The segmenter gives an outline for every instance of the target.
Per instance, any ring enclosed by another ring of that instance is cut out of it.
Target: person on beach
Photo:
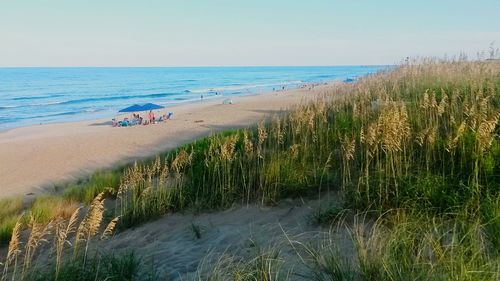
[[[139,123],[139,115],[134,113],[133,112],[133,117],[131,123],[131,125],[138,125]]]
[[[154,122],[155,117],[153,112],[152,111],[151,109],[148,115],[149,123],[151,124],[155,123]]]

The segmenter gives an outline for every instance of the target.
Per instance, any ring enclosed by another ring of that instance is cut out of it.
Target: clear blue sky
[[[500,0],[423,0],[419,1],[389,0],[310,0],[306,1],[286,0],[110,0],[0,0],[0,66],[171,66],[228,65],[335,65],[358,64],[389,64],[397,62],[407,56],[432,56],[455,55],[462,51],[475,57],[477,51],[487,49],[492,41],[496,41],[496,47],[500,46]]]

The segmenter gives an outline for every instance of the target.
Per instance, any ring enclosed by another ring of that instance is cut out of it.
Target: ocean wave
[[[65,93],[55,93],[53,94],[42,95],[34,96],[26,96],[14,97],[9,100],[13,100],[18,101],[26,100],[43,99],[51,98],[56,97],[60,97],[66,95]]]
[[[41,115],[35,115],[31,116],[28,118],[24,118],[24,119],[43,118],[48,118],[52,117],[65,116],[76,115],[84,113],[90,113],[102,111],[105,109],[85,109],[81,110],[67,111],[54,113]]]
[[[320,78],[318,79],[329,78],[334,78],[338,76],[339,75],[335,75],[333,74],[331,75],[318,75],[314,76],[315,79]]]
[[[156,94],[138,95],[122,95],[103,97],[99,97],[87,98],[71,100],[61,102],[61,104],[75,104],[88,102],[92,102],[118,100],[124,100],[138,98],[158,98],[172,96],[179,95],[179,93],[154,93]]]
[[[56,101],[54,102],[40,103],[26,104],[20,105],[16,105],[0,106],[0,110],[5,109],[9,109],[22,108],[29,107],[46,106],[53,105],[64,104],[64,102],[60,101]]]
[[[0,106],[0,110],[8,109],[13,108],[19,107],[17,106]]]
[[[235,85],[219,87],[209,88],[197,89],[189,90],[190,92],[195,93],[205,93],[216,92],[237,91],[259,88],[286,85],[292,85],[304,83],[302,80],[295,80],[291,81],[283,81],[274,83],[258,84],[251,84]]]
[[[179,93],[155,93],[157,94],[137,95],[125,95],[102,97],[97,97],[77,99],[72,100],[60,101],[49,102],[43,103],[34,103],[28,104],[12,105],[0,106],[0,110],[4,109],[8,109],[21,108],[42,106],[59,105],[68,105],[84,103],[93,102],[119,100],[124,100],[138,98],[158,98],[179,95]]]

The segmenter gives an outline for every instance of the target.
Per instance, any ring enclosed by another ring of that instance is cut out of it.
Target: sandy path
[[[174,120],[149,126],[139,126],[124,128],[114,128],[109,125],[109,119],[68,123],[51,124],[18,128],[0,134],[0,197],[37,193],[54,186],[54,184],[84,176],[97,169],[107,168],[116,163],[134,158],[147,156],[163,150],[171,149],[197,138],[225,129],[249,126],[270,115],[316,97],[332,88],[335,84],[317,86],[314,90],[298,89],[250,96],[233,98],[234,105],[222,105],[222,99],[208,100],[193,104],[182,105],[166,109],[174,113]]]
[[[234,266],[226,263],[231,258],[238,260],[238,258],[252,259],[259,250],[265,251],[270,249],[279,250],[279,259],[286,262],[284,272],[293,269],[291,280],[310,280],[302,276],[312,276],[297,254],[303,255],[304,260],[308,259],[303,247],[297,243],[292,247],[288,239],[292,241],[299,241],[305,245],[316,246],[320,243],[333,243],[338,246],[344,257],[352,259],[355,255],[354,247],[346,228],[339,228],[331,235],[327,235],[328,230],[311,224],[310,215],[319,208],[319,201],[285,200],[275,207],[265,207],[254,205],[237,207],[225,211],[198,215],[184,214],[173,214],[135,228],[117,234],[112,238],[99,245],[100,250],[125,252],[132,250],[140,257],[145,269],[150,269],[153,261],[157,269],[157,273],[160,280],[192,280],[201,272],[212,272],[222,260],[226,262],[225,266]],[[201,228],[201,237],[197,239],[192,229],[192,224]]]

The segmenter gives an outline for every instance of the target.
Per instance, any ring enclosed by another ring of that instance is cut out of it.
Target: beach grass
[[[120,170],[110,170],[106,171],[99,171],[93,174],[87,179],[83,180],[79,183],[71,183],[61,188],[64,196],[67,199],[85,203],[86,204],[90,204],[95,197],[100,193],[109,191],[110,192],[117,189],[119,185],[120,181],[121,174]]]
[[[13,228],[14,228],[15,224],[20,217],[24,209],[23,205],[23,201],[22,197],[15,197],[17,198],[4,199],[0,200],[0,244],[5,244],[9,242]]]
[[[37,199],[27,212],[45,222],[60,216],[67,216],[75,201],[87,204],[90,214],[98,206],[97,218],[101,221],[104,211],[100,203],[106,195],[114,200],[114,207],[108,214],[120,218],[118,226],[124,228],[135,226],[169,213],[188,209],[201,210],[226,209],[235,204],[275,204],[284,198],[295,197],[320,198],[334,191],[341,205],[326,206],[312,219],[324,226],[343,222],[340,218],[348,208],[355,218],[365,218],[343,226],[350,229],[357,254],[356,261],[347,261],[337,249],[306,248],[311,257],[307,265],[318,272],[309,274],[317,280],[498,280],[500,253],[500,129],[500,63],[493,61],[484,62],[423,60],[405,63],[392,70],[360,79],[356,83],[342,85],[314,102],[303,104],[288,112],[275,116],[253,128],[225,132],[202,139],[169,152],[110,171],[96,173],[87,180],[68,187],[58,199]],[[240,263],[244,276],[260,276],[266,280],[285,280],[279,267],[286,263],[273,254],[273,259],[251,259]],[[6,217],[18,215],[20,210],[13,207]],[[85,239],[85,257],[91,239]],[[50,200],[58,203],[50,210]],[[92,236],[96,230],[85,233]],[[256,268],[263,265],[266,270]]]
[[[78,201],[67,199],[63,197],[55,195],[41,195],[35,199],[29,210],[25,216],[26,219],[33,218],[36,222],[46,224],[51,221],[58,219],[68,219],[79,206]]]
[[[121,255],[111,254],[101,255],[97,255],[90,258],[84,263],[82,259],[65,262],[61,267],[59,272],[38,270],[30,273],[27,280],[40,281],[72,281],[76,280],[85,281],[103,280],[116,281],[128,281],[137,280],[139,274],[140,260],[132,253],[126,253]],[[143,280],[156,280],[154,279],[144,278]]]

